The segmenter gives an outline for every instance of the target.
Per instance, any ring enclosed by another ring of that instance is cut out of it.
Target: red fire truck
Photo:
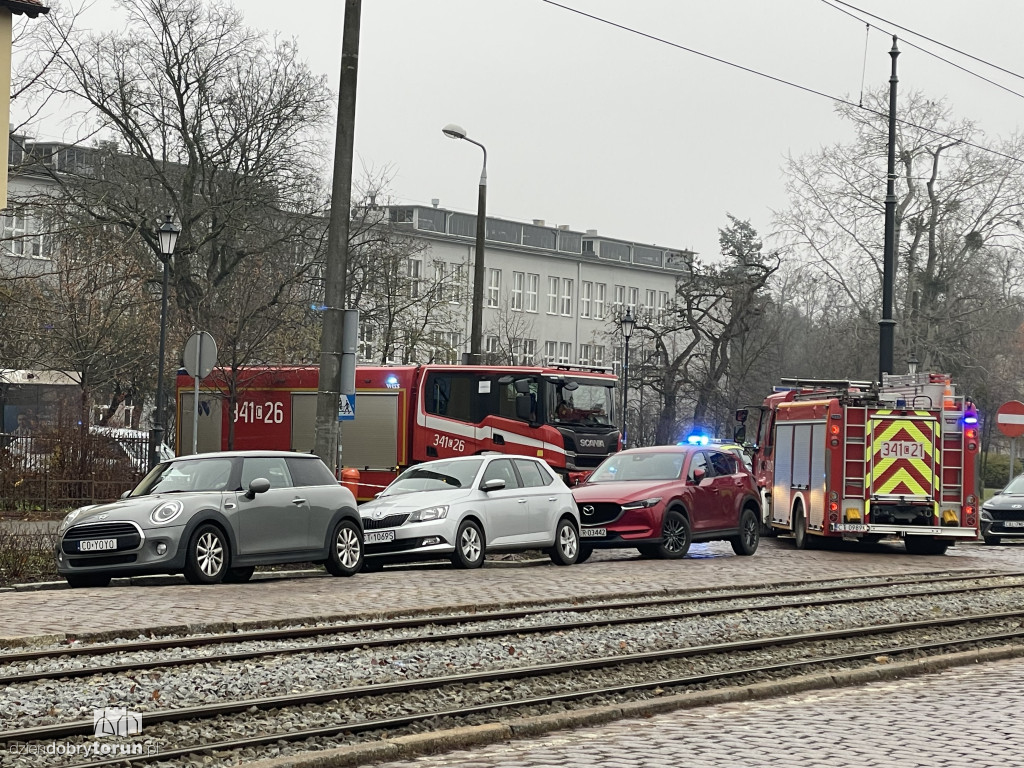
[[[356,370],[356,399],[353,418],[341,421],[341,465],[360,470],[360,499],[369,499],[407,466],[427,460],[492,451],[542,457],[569,481],[574,473],[587,473],[621,445],[614,409],[616,377],[602,369],[579,367],[465,366],[433,365],[359,366]],[[200,383],[197,451],[259,448],[312,452],[313,446],[319,369],[312,367],[253,367],[236,373],[234,409],[228,406],[229,381],[224,370],[217,370]],[[192,453],[194,378],[179,372],[177,387],[177,452]]]
[[[889,536],[900,536],[911,554],[943,554],[951,543],[977,538],[979,517],[975,467],[979,444],[977,414],[972,404],[955,395],[949,375],[926,373],[884,377],[881,387],[877,383],[786,379],[761,405],[753,465],[763,497],[764,525],[779,531],[792,531],[798,548],[810,547],[818,537],[876,541]],[[738,420],[746,420],[746,410],[737,412]]]

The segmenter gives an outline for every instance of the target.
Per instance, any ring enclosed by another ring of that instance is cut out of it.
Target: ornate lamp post
[[[629,346],[629,341],[635,326],[635,319],[632,315],[629,307],[627,307],[625,315],[623,315],[620,321],[624,342],[623,369],[622,394],[622,416],[623,420],[622,435],[623,448],[628,447],[627,421],[627,402],[628,380]]]
[[[165,424],[164,413],[165,408],[164,387],[164,364],[166,340],[169,270],[169,261],[174,251],[180,227],[174,223],[173,214],[168,213],[158,231],[160,255],[163,267],[162,282],[159,350],[158,355],[158,376],[154,422],[150,434],[150,452],[149,463],[150,469],[159,462],[158,446],[164,441]]]
[[[479,183],[473,289],[470,349],[470,363],[480,364],[482,349],[482,319],[483,309],[485,230],[487,177],[486,170],[487,152],[485,146],[470,138],[463,127],[451,123],[441,130],[449,138],[465,140],[481,148],[483,152],[483,164]]]

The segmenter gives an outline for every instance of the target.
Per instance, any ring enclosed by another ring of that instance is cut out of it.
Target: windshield
[[[390,496],[419,491],[452,490],[472,486],[482,464],[483,460],[459,460],[434,462],[409,468],[391,483],[379,496]]]
[[[1013,494],[1015,495],[1024,494],[1024,475],[1018,475],[999,493],[1004,494]]]
[[[629,481],[674,480],[680,477],[685,453],[678,452],[667,452],[618,453],[605,460],[586,481],[587,484],[606,482]]]
[[[215,491],[227,491],[232,472],[232,461],[229,457],[228,458],[206,459],[183,460],[159,464],[148,474],[132,492],[130,496],[137,496],[161,493]]]
[[[550,423],[557,425],[577,424],[583,426],[593,426],[610,427],[614,426],[613,397],[614,392],[613,387],[578,378],[565,378],[552,383],[548,389],[548,410]],[[571,388],[573,383],[578,385],[575,389]]]

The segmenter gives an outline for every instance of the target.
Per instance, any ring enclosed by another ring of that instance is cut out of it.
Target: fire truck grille
[[[579,506],[581,524],[585,526],[591,526],[605,524],[612,522],[620,516],[621,512],[621,508],[618,504],[603,502],[596,503],[584,503]]]
[[[364,530],[382,529],[396,527],[405,523],[409,516],[408,513],[391,515],[378,519],[363,517],[362,522]]]

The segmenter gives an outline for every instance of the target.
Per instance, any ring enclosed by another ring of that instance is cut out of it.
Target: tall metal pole
[[[154,420],[150,437],[150,443],[149,468],[151,469],[159,463],[159,454],[158,447],[164,440],[165,425],[164,414],[165,407],[164,386],[164,364],[166,344],[168,299],[169,285],[169,271],[168,262],[171,254],[160,254],[163,265],[161,302],[160,331],[158,356],[158,373]]]
[[[338,466],[338,415],[340,402],[342,345],[346,286],[354,138],[361,0],[346,0],[345,7],[332,194],[324,284],[325,292],[314,450],[327,466],[336,471]]]
[[[628,369],[629,359],[629,335],[624,333],[623,381],[622,396],[622,417],[623,421],[622,436],[623,449],[628,448],[627,414]]]
[[[484,157],[479,186],[478,198],[473,290],[470,350],[472,364],[480,364],[482,360],[483,295],[484,291],[486,211],[486,195],[487,187],[486,164],[486,150],[481,143],[474,142],[483,149]]]
[[[882,318],[879,322],[880,330],[879,359],[879,382],[885,373],[893,373],[894,341],[894,326],[893,311],[895,266],[895,210],[896,206],[895,181],[896,108],[897,104],[897,59],[899,52],[897,45],[897,38],[894,34],[892,48],[889,53],[891,57],[891,69],[888,123],[888,157],[885,211]]]

